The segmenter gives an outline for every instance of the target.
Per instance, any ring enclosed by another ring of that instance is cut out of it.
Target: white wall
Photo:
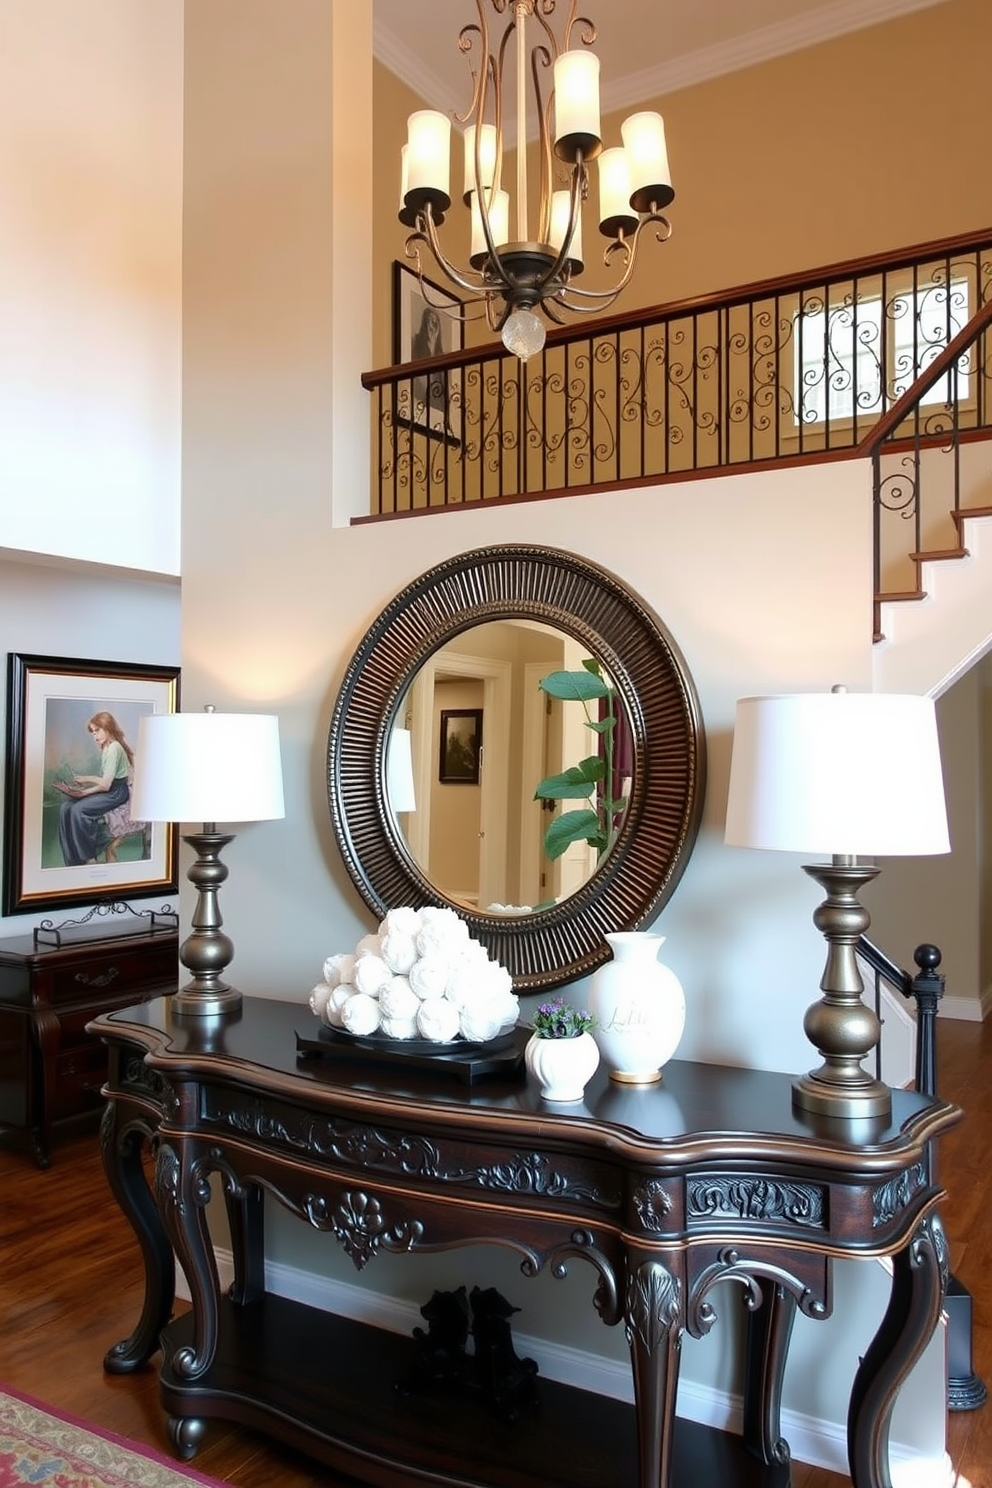
[[[178,574],[183,0],[5,0],[0,9],[0,429],[0,547],[73,557],[140,570]]]
[[[0,643],[4,652],[95,660],[173,666],[180,664],[180,592],[176,581],[144,580],[109,572],[88,571],[78,565],[15,561],[0,556]],[[26,934],[44,919],[75,918],[85,913],[85,908],[59,912],[0,917],[0,938]],[[6,689],[0,697],[0,755],[4,751],[6,738]],[[139,909],[172,901],[160,895],[146,904],[135,899],[134,907]],[[0,802],[0,821],[6,807]]]

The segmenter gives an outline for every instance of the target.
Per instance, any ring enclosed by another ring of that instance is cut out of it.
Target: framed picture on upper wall
[[[176,825],[132,820],[130,802],[139,718],[146,714],[175,712],[178,708],[179,668],[61,658],[11,653],[8,658],[2,902],[4,915],[50,911],[65,907],[121,901],[177,892]]]
[[[464,343],[464,327],[459,315],[461,301],[428,279],[420,276],[400,261],[393,263],[393,355],[395,364],[415,362],[461,350]],[[396,390],[396,418],[398,423],[455,445],[461,445],[462,369],[435,368],[400,382]]]

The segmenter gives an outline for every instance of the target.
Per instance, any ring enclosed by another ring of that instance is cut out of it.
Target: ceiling
[[[603,112],[626,108],[677,90],[825,40],[937,4],[943,0],[598,0],[580,1],[579,14],[588,14],[599,30],[596,47],[601,63]],[[373,0],[374,51],[377,58],[431,105],[445,111],[465,111],[472,93],[469,63],[457,48],[460,27],[478,18],[471,0]],[[506,18],[491,14],[491,31],[500,36]],[[556,21],[568,15],[568,0],[558,0]]]

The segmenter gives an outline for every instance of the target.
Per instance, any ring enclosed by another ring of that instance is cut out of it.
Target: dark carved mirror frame
[[[380,919],[390,907],[451,904],[415,863],[386,802],[384,753],[399,704],[426,659],[460,633],[485,622],[525,618],[559,628],[589,648],[610,673],[631,722],[634,768],[629,804],[617,843],[587,882],[562,902],[529,915],[489,915],[453,905],[492,957],[511,970],[517,992],[536,992],[565,985],[610,959],[605,933],[638,927],[672,895],[690,856],[699,827],[705,784],[705,741],[698,699],[688,669],[671,635],[646,605],[611,573],[573,554],[546,547],[509,545],[466,552],[426,572],[395,597],[372,625],[349,663],[333,712],[328,741],[328,792],[332,824],[346,867],[365,902]]]

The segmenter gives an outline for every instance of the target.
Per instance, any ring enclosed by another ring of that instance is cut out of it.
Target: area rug
[[[0,1390],[0,1488],[183,1488],[192,1483],[214,1488],[226,1488],[215,1480],[188,1470],[177,1462],[141,1445],[81,1421],[3,1386]]]

